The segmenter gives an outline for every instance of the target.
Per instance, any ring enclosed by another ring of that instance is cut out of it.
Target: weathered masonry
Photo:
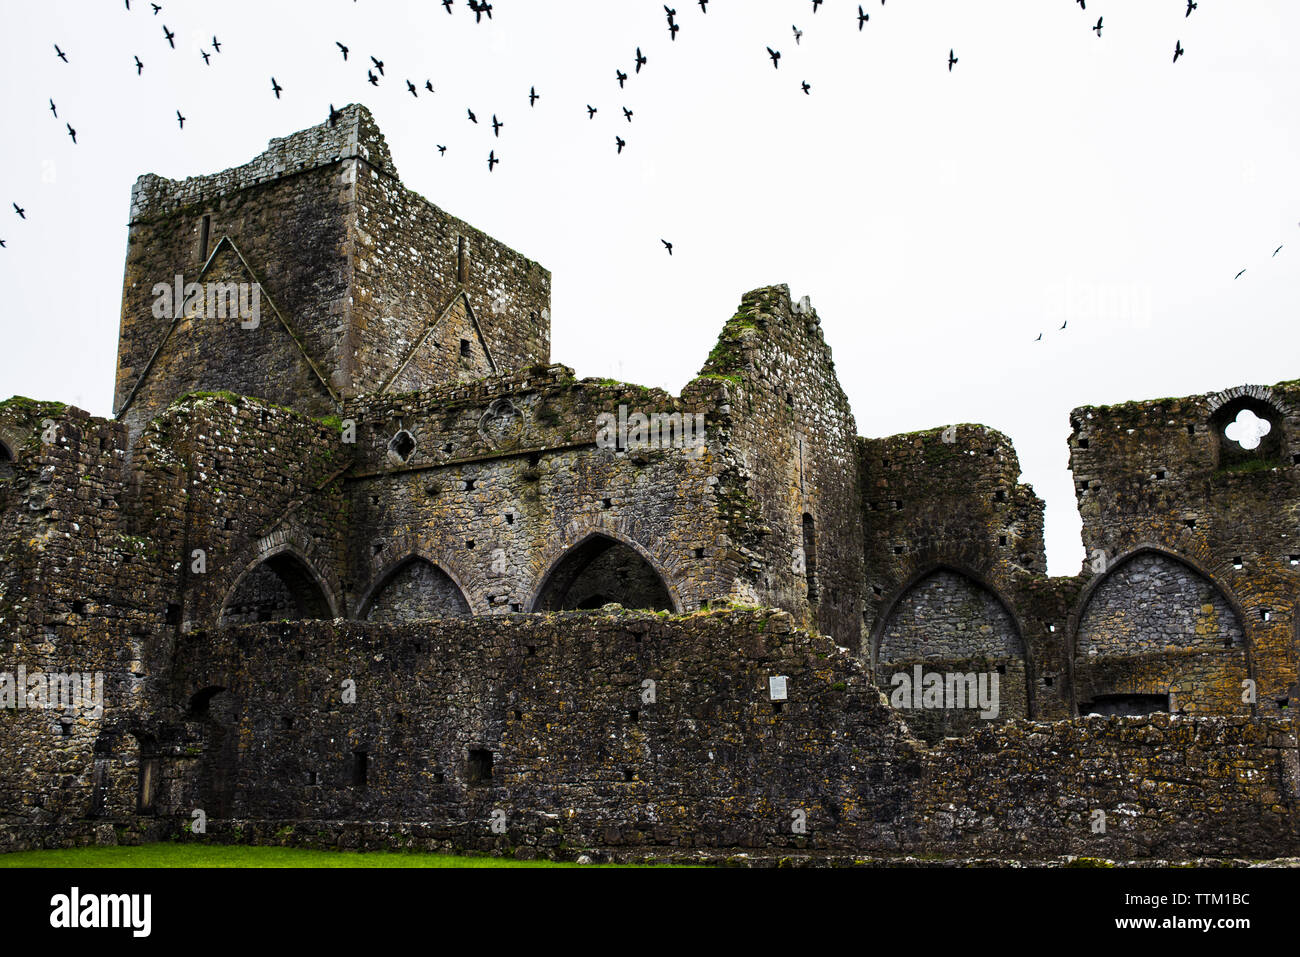
[[[746,294],[696,377],[676,395],[609,380],[580,379],[550,358],[550,273],[404,188],[371,114],[352,105],[326,124],[279,141],[245,167],[180,182],[145,175],[133,193],[113,420],[18,397],[0,406],[0,848],[175,834],[201,809],[215,838],[261,840],[289,829],[305,842],[511,849],[731,847],[1029,857],[1059,854],[1276,856],[1297,851],[1295,711],[1300,587],[1300,382],[1072,412],[1071,456],[1088,558],[1073,578],[1046,575],[1042,509],[1005,435],[966,423],[882,440],[860,438],[814,309],[778,285]],[[29,674],[104,674],[103,713],[75,701],[15,708],[17,668]],[[921,694],[931,677],[940,687],[997,688],[993,710]],[[1115,818],[1102,838],[1088,824],[1098,809]]]

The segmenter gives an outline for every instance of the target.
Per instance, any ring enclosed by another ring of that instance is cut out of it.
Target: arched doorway
[[[594,609],[613,602],[634,609],[678,611],[676,605],[663,578],[642,554],[632,546],[597,533],[570,549],[553,567],[546,577],[532,608],[535,612]]]
[[[471,611],[463,592],[447,573],[429,561],[418,556],[412,556],[399,564],[387,574],[372,591],[371,596],[363,606],[363,619],[376,622],[400,622],[428,619],[470,617]]]
[[[236,584],[223,605],[219,623],[221,627],[281,620],[320,620],[333,618],[330,603],[317,575],[296,555],[286,551],[272,555],[244,574]]]

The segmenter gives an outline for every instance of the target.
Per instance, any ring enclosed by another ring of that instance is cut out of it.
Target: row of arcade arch
[[[595,609],[614,602],[633,609],[680,612],[682,606],[649,556],[638,546],[603,533],[592,534],[566,551],[553,564],[526,606],[529,612]],[[224,602],[220,615],[220,626],[250,624],[269,621],[333,619],[340,616],[340,607],[321,575],[296,548],[286,547],[260,560],[240,576]],[[469,617],[472,613],[466,589],[453,573],[421,555],[411,554],[387,567],[365,591],[358,604],[357,619],[379,622],[396,622],[440,618]]]
[[[1065,675],[1044,675],[1035,663],[1016,612],[993,585],[973,571],[954,565],[936,564],[910,578],[883,608],[871,638],[872,664],[883,687],[904,668],[938,669],[976,664],[996,669],[1002,678],[1003,718],[1039,717],[1034,697],[1059,696],[1078,714],[1139,714],[1188,708],[1211,711],[1228,704],[1230,692],[1240,693],[1240,681],[1252,676],[1244,613],[1235,599],[1192,561],[1155,546],[1143,546],[1125,555],[1085,588],[1067,622],[1062,622]],[[1222,701],[1175,700],[1179,669],[1205,652],[1217,652]],[[1052,685],[1064,678],[1068,688]]]

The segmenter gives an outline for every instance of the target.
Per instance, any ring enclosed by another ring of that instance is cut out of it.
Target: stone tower
[[[133,188],[114,406],[134,436],[169,403],[190,392],[226,391],[260,398],[316,416],[337,413],[348,396],[420,390],[549,362],[550,347],[550,272],[403,187],[388,148],[368,109],[353,104],[318,126],[273,142],[249,164],[217,174],[176,181],[142,175]]]

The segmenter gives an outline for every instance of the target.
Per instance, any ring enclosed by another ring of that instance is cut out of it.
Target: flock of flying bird
[[[371,54],[366,81],[377,88],[386,75],[384,62]],[[485,18],[492,19],[493,4],[489,0],[466,0],[477,24]],[[674,8],[664,4],[670,40],[675,41],[681,28]],[[212,53],[202,47],[199,51],[205,65],[210,65],[213,54],[221,54],[222,44],[215,34],[211,41]],[[647,56],[637,46],[634,61],[634,73],[639,75],[648,62]],[[871,16],[859,3],[856,16],[857,29],[861,33]],[[780,69],[782,53],[770,45],[765,49],[774,69]],[[175,33],[163,23],[163,38],[172,50],[176,50]],[[502,162],[493,147],[486,158],[490,173]],[[620,68],[615,69],[615,78],[621,91],[631,77]],[[505,124],[494,112],[492,119],[493,136],[498,139]],[[284,88],[272,75],[270,92],[279,100]],[[951,73],[960,60],[951,48],[947,60],[947,70]],[[529,106],[534,108],[541,97],[534,85],[528,93]],[[629,145],[621,135],[615,135],[615,147],[619,156]],[[349,61],[351,50],[345,43],[335,41],[344,61]],[[406,88],[412,97],[418,98],[421,88],[406,78]],[[1198,8],[1197,0],[1186,0],[1185,19]],[[1100,39],[1104,28],[1104,17],[1099,17],[1092,29]],[[452,15],[456,0],[438,0],[448,14]],[[1186,53],[1179,39],[1175,45],[1174,64]],[[54,48],[57,58],[66,64],[69,57],[56,42]],[[133,58],[137,76],[143,75],[145,65],[137,55]],[[800,44],[805,33],[795,24],[792,28],[796,45]],[[67,132],[73,143],[77,144],[77,130],[65,120]],[[19,218],[26,220],[26,210],[15,202],[12,207]],[[176,115],[178,126],[183,131],[187,119],[178,108]],[[339,119],[340,114],[331,103],[329,117],[331,125]],[[588,120],[594,120],[600,110],[587,103]],[[634,112],[623,106],[623,117],[629,124],[633,122]],[[422,88],[430,94],[436,93],[432,80],[426,79]],[[477,125],[479,121],[473,109],[467,109],[467,121]],[[710,0],[696,0],[702,13],[707,14]],[[811,85],[803,79],[800,90],[806,95],[811,95]],[[151,2],[152,14],[157,17],[163,9],[160,4]],[[813,14],[817,13],[824,0],[811,0]],[[48,108],[58,119],[58,107],[51,97]],[[660,239],[668,254],[673,255],[673,243]],[[448,147],[439,143],[436,149],[444,157]],[[1085,11],[1087,0],[1075,0]],[[127,11],[131,11],[131,0],[124,0]],[[1233,278],[1240,279],[1247,269],[1243,269]],[[1272,256],[1277,256],[1284,246],[1278,246]],[[6,241],[0,237],[0,248],[6,248]]]

